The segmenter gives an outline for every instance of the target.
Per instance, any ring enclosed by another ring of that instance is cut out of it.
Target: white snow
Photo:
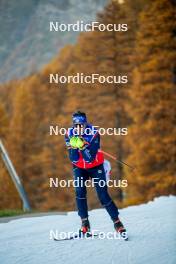
[[[176,223],[175,219],[176,215],[176,197],[174,196],[156,198],[153,202],[137,206],[133,206],[120,210],[120,216],[126,227],[130,238],[129,241],[101,239],[79,240],[74,240],[58,242],[50,239],[50,230],[58,230],[58,232],[78,230],[77,229],[81,224],[76,212],[69,212],[68,215],[50,216],[18,219],[4,224],[0,224],[0,263],[3,264],[54,264],[58,263],[71,264],[79,263],[84,264],[111,264],[115,263],[124,264],[172,264],[176,263]],[[90,210],[90,218],[92,229],[96,229],[107,232],[114,232],[112,223],[104,209]]]

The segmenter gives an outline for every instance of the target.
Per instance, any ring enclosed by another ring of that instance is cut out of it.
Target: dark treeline
[[[69,188],[49,188],[49,178],[72,179],[71,168],[65,147],[63,136],[49,136],[49,125],[57,125],[61,127],[68,127],[71,123],[71,113],[78,109],[86,112],[90,121],[101,127],[128,127],[128,136],[102,136],[102,148],[136,167],[134,174],[128,168],[112,162],[114,179],[128,179],[128,187],[124,189],[120,188],[110,190],[113,198],[123,206],[130,204],[136,204],[147,201],[157,196],[162,195],[175,194],[176,181],[175,177],[176,165],[175,161],[176,155],[176,55],[176,25],[175,2],[170,0],[159,0],[149,1],[136,0],[132,1],[126,0],[122,5],[113,0],[108,4],[102,13],[97,15],[97,20],[105,24],[112,23],[116,24],[123,23],[128,24],[128,32],[90,32],[81,34],[75,46],[68,45],[40,72],[21,80],[14,81],[0,86],[0,136],[6,147],[28,194],[32,207],[41,210],[74,210],[74,190]],[[123,84],[49,84],[49,73],[55,73],[62,75],[74,75],[78,72],[87,75],[94,73],[105,75],[128,75],[128,84]],[[22,205],[1,160],[0,162],[0,208],[16,208]],[[91,209],[99,205],[93,190],[89,190],[92,194],[89,200]]]

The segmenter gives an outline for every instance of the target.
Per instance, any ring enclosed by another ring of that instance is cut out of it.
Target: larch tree
[[[11,178],[10,178],[9,174],[1,156],[0,157],[0,209],[9,208],[10,209],[16,208],[15,206],[14,199],[19,207],[20,206],[21,206],[20,200],[19,200],[17,192]],[[6,147],[6,139],[8,135],[9,131],[9,117],[5,108],[4,104],[0,101],[0,139],[5,147]]]
[[[134,71],[134,81],[132,89],[130,91],[130,97],[131,101],[129,111],[134,123],[129,129],[130,132],[129,143],[131,147],[131,152],[128,161],[136,165],[136,174],[128,174],[128,179],[131,186],[128,193],[128,201],[132,203],[138,203],[149,200],[156,196],[163,195],[174,194],[176,189],[176,183],[175,174],[176,166],[175,162],[176,152],[176,130],[175,126],[176,118],[176,91],[175,72],[176,50],[176,33],[175,35],[176,21],[175,2],[170,0],[155,0],[141,13],[139,23],[139,31],[137,35],[136,46],[136,57],[138,65]]]

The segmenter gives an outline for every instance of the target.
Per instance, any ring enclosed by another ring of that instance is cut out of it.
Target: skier
[[[73,170],[74,180],[77,180],[79,182],[83,181],[83,184],[75,188],[76,200],[78,211],[78,215],[80,216],[82,224],[81,227],[81,232],[85,234],[90,231],[90,224],[88,218],[88,209],[87,202],[85,181],[89,179],[89,177],[92,179],[96,178],[95,186],[98,197],[102,205],[107,211],[113,221],[115,230],[120,233],[122,237],[127,232],[119,218],[118,208],[112,200],[108,193],[107,187],[106,183],[102,188],[102,184],[100,187],[99,181],[102,180],[106,181],[106,178],[104,166],[104,158],[103,154],[100,149],[100,135],[97,129],[87,122],[87,118],[85,113],[78,111],[73,114],[72,118],[73,122],[73,126],[69,128],[65,137],[66,145],[68,149],[70,159],[73,165]]]

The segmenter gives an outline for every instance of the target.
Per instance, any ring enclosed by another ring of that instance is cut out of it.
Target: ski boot
[[[114,222],[114,226],[115,230],[119,233],[122,239],[127,240],[128,240],[128,238],[126,230],[123,225],[119,218],[115,221]]]
[[[90,228],[90,224],[88,218],[81,219],[82,221],[81,229],[79,231],[79,236],[83,237],[81,236],[87,236],[88,238],[89,234],[91,236]]]

